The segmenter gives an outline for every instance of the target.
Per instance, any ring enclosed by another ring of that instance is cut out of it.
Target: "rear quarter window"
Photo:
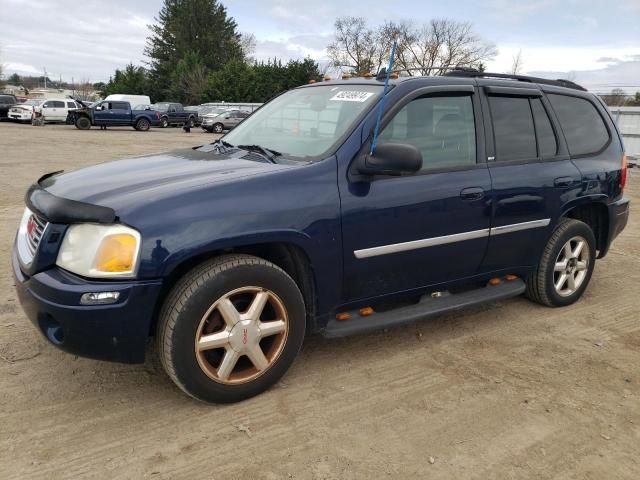
[[[593,103],[586,99],[577,97],[557,94],[546,94],[557,116],[566,139],[569,152],[572,156],[591,154],[598,152],[606,146],[610,139],[609,132],[602,117]]]

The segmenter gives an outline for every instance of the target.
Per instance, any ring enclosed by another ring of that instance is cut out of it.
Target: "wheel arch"
[[[174,286],[185,274],[198,265],[206,261],[226,254],[239,253],[252,255],[273,263],[284,270],[294,281],[302,293],[305,304],[307,331],[312,332],[316,330],[315,322],[317,310],[316,277],[312,261],[306,250],[299,243],[288,240],[250,243],[239,243],[234,246],[228,246],[202,251],[183,259],[174,265],[165,275],[162,288],[155,308],[150,330],[150,335],[154,334],[160,309],[168,294]]]
[[[606,197],[597,196],[588,198],[580,202],[568,206],[563,213],[561,218],[570,218],[582,221],[590,227],[594,234],[596,241],[597,258],[601,258],[605,256],[609,247],[609,227],[610,223],[609,214],[609,210],[605,202]]]

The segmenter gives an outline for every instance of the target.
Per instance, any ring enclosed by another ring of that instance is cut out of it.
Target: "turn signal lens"
[[[621,170],[620,185],[623,192],[626,185],[628,172],[628,165],[627,156],[623,153],[622,160]]]
[[[368,316],[373,314],[374,312],[373,308],[371,307],[363,307],[365,308],[361,308],[359,311],[360,316]]]
[[[102,242],[97,253],[95,269],[104,272],[129,272],[133,270],[133,265],[137,249],[137,240],[133,235],[127,234],[116,234],[105,237]]]

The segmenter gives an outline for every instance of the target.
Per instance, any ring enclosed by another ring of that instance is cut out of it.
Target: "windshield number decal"
[[[334,101],[360,102],[364,102],[373,95],[373,92],[353,91],[340,91],[329,100]]]

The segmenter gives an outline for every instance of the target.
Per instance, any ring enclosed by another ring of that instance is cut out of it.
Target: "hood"
[[[286,169],[295,168],[294,166],[268,163],[262,161],[260,156],[241,150],[235,150],[226,155],[190,149],[105,163],[71,172],[47,177],[40,182],[40,186],[56,196],[68,199],[111,208],[118,212],[126,208],[131,208],[203,188],[213,184],[239,182],[251,176],[268,174]]]

